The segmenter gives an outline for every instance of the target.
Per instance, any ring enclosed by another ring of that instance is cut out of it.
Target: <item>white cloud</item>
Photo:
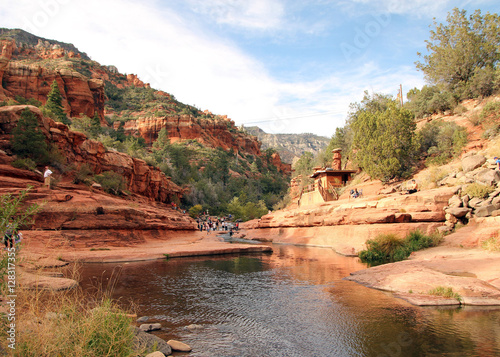
[[[250,1],[242,0],[209,0],[205,1],[189,0],[188,3],[194,11],[212,18],[216,23],[223,24],[246,29],[261,30],[275,29],[281,26],[284,14],[284,5],[278,0],[254,0]]]
[[[136,73],[144,82],[150,82],[153,87],[173,94],[178,100],[218,114],[228,114],[237,124],[266,121],[258,124],[269,132],[310,132],[330,136],[337,126],[343,126],[349,103],[361,100],[364,90],[395,94],[400,82],[406,87],[421,86],[420,76],[408,68],[396,68],[390,73],[381,71],[378,65],[370,63],[349,73],[324,72],[315,74],[314,79],[279,81],[270,74],[261,62],[244,52],[235,44],[216,36],[206,28],[170,9],[161,6],[154,0],[139,2],[128,0],[99,1],[41,0],[34,5],[32,1],[19,0],[9,6],[5,15],[0,14],[0,20],[5,27],[21,27],[40,36],[71,43],[102,64],[117,66],[121,73]],[[220,21],[237,26],[259,29],[279,26],[283,16],[283,6],[278,2],[257,1],[252,7],[243,2],[224,0],[211,0],[201,10]]]

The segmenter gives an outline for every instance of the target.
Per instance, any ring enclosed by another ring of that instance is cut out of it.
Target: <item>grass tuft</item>
[[[428,295],[441,296],[447,298],[452,298],[457,300],[461,303],[462,299],[461,295],[456,292],[454,292],[452,288],[448,287],[439,286],[435,288],[428,291]]]

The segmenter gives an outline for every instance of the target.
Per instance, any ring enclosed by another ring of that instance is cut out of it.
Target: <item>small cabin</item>
[[[338,195],[334,188],[339,188],[344,186],[352,179],[352,175],[358,171],[356,170],[345,170],[341,169],[341,149],[336,149],[331,152],[333,152],[332,168],[327,168],[315,167],[313,173],[310,177],[314,179],[314,185],[310,189],[306,189],[299,194],[298,201],[298,206],[302,205],[315,204],[329,201],[338,200]]]

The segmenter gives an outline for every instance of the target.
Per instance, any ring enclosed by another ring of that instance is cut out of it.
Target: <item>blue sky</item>
[[[156,0],[84,0],[0,0],[0,27],[21,28],[42,37],[71,43],[103,65],[114,65],[123,73],[133,73],[153,87],[171,93],[180,101],[217,114],[227,115],[239,125],[257,125],[270,133],[299,133],[308,132],[331,137],[337,127],[344,125],[350,103],[361,101],[364,91],[396,95],[401,83],[404,94],[414,87],[421,88],[425,83],[422,73],[416,70],[417,52],[425,52],[425,44],[434,17],[440,22],[445,22],[447,14],[455,7],[466,9],[469,15],[476,9],[486,12],[500,13],[499,1],[423,0],[314,0],[310,1],[290,0],[172,0],[168,1]]]

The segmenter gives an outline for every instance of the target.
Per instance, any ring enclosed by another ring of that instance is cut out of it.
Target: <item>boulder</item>
[[[139,328],[141,330],[147,332],[153,331],[160,330],[162,326],[161,325],[160,323],[154,323],[150,324],[141,324]]]
[[[500,181],[500,172],[496,170],[486,170],[486,172],[483,172],[478,175],[477,174],[476,181],[485,185],[492,186],[496,184],[496,183]]]
[[[166,357],[172,353],[172,349],[169,344],[162,339],[154,335],[145,332],[136,327],[133,327],[134,335],[134,343],[137,349],[151,350],[156,349],[156,351],[162,352]]]
[[[461,207],[463,203],[461,198],[457,195],[454,195],[449,199],[448,204],[449,207]]]
[[[147,354],[146,357],[165,357],[165,353],[164,355],[163,353],[159,351],[155,351],[155,352]]]
[[[167,342],[172,349],[172,350],[176,351],[185,352],[189,352],[193,349],[188,345],[179,341],[173,340],[168,340]]]
[[[476,218],[477,217],[487,217],[491,215],[496,209],[494,205],[490,204],[491,205],[486,205],[478,207],[475,211]]]
[[[475,208],[481,205],[484,201],[483,199],[477,197],[473,197],[468,203],[468,206],[472,208]]]
[[[492,204],[497,208],[495,209],[500,209],[500,196],[499,196],[492,198],[491,204]]]
[[[482,155],[471,155],[473,156],[469,156],[462,159],[462,168],[465,173],[472,171],[481,166],[486,162],[486,158]]]
[[[464,217],[465,215],[471,211],[471,209],[470,208],[462,207],[450,207],[445,209],[445,212],[454,216],[458,218]]]

